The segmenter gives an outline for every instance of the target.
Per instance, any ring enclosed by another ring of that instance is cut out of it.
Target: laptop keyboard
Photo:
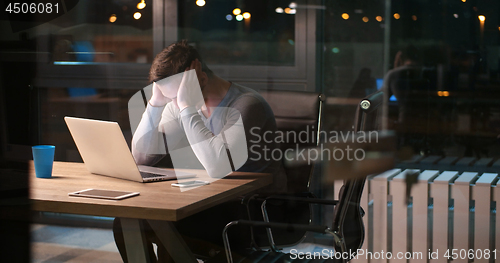
[[[164,174],[160,174],[152,173],[148,172],[140,171],[141,176],[144,178],[148,178],[161,177],[165,177],[165,175]]]

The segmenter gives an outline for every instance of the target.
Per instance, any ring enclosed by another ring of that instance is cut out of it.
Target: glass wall
[[[404,143],[410,144],[417,153],[447,155],[473,155],[477,157],[497,155],[498,103],[499,77],[498,70],[499,56],[498,52],[500,29],[499,11],[500,6],[497,1],[458,1],[325,1],[324,18],[324,40],[322,53],[324,78],[322,89],[330,97],[361,98],[377,90],[385,89],[390,96],[384,124],[386,128],[400,131],[408,135]],[[353,123],[332,116],[330,127],[337,129],[350,129]],[[354,115],[354,108],[348,106],[330,105],[335,109]]]
[[[282,66],[295,66],[295,16],[289,7],[289,1],[276,1],[210,1],[204,6],[194,6],[192,1],[183,1],[179,3],[179,38],[194,42],[207,63],[223,65],[259,65]]]
[[[52,144],[59,146],[56,160],[81,160],[78,154],[65,153],[77,150],[73,143],[63,134],[67,133],[62,116],[75,116],[119,121],[125,131],[130,130],[127,115],[126,105],[130,96],[142,87],[147,85],[147,73],[154,56],[153,25],[153,1],[143,1],[57,1],[53,3],[50,15],[44,5],[44,14],[24,14],[22,9],[3,13],[0,22],[2,30],[1,42],[2,48],[2,87],[5,98],[7,126],[7,142],[16,156],[29,156],[29,146],[36,144]],[[118,104],[125,105],[124,112],[120,111]]]
[[[152,13],[152,6],[150,1],[144,2],[144,7],[133,1],[87,1],[78,4],[64,15],[47,23],[45,26],[51,38],[53,61],[57,63],[70,62],[97,62],[130,63],[151,63],[153,56]]]
[[[209,66],[222,77],[256,89],[298,90],[322,92],[327,95],[325,129],[348,130],[352,128],[356,100],[376,91],[386,89],[388,97],[384,126],[388,129],[413,130],[439,141],[440,145],[429,142],[414,143],[415,152],[445,154],[450,146],[461,150],[455,154],[488,155],[495,152],[499,118],[496,97],[499,80],[499,3],[495,1],[454,0],[442,1],[304,1],[300,2],[274,1],[215,1],[146,1],[142,4],[129,1],[82,1],[67,6],[63,15],[43,23],[33,24],[13,20],[4,14],[1,23],[5,33],[1,35],[4,91],[6,98],[16,98],[7,102],[7,121],[19,123],[9,128],[9,141],[15,144],[49,143],[42,134],[45,125],[42,109],[48,98],[109,98],[120,92],[121,100],[147,85],[147,73],[155,52],[176,40],[185,39],[198,48]],[[408,64],[416,69],[399,81],[412,90],[399,95],[398,85],[385,80],[390,72]],[[120,111],[113,119],[125,119]],[[417,108],[421,113],[412,113]]]
[[[185,39],[199,50],[206,63],[220,77],[260,91],[281,90],[324,93],[326,97],[323,113],[323,130],[328,131],[352,131],[359,100],[375,92],[383,91],[385,96],[380,127],[398,132],[398,149],[408,150],[411,155],[423,158],[430,156],[472,158],[471,167],[482,158],[490,158],[489,168],[500,159],[500,1],[496,0],[277,0],[185,0],[122,0],[104,1],[58,1],[66,4],[58,17],[24,19],[14,19],[14,14],[0,13],[1,106],[4,110],[4,141],[11,156],[24,159],[31,159],[30,145],[39,144],[56,144],[56,161],[82,161],[63,121],[64,115],[114,121],[119,123],[129,144],[132,136],[128,113],[128,100],[148,84],[148,72],[155,54],[175,41]],[[316,185],[319,195],[328,195],[326,189],[331,185]]]

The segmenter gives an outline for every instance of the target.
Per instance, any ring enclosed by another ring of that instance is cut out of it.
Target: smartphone
[[[71,193],[68,194],[71,196],[87,197],[94,198],[106,199],[115,200],[119,200],[134,196],[136,196],[140,194],[139,192],[131,192],[119,191],[111,190],[91,189],[88,189],[84,190]]]
[[[189,181],[178,183],[173,183],[172,186],[175,187],[179,187],[183,188],[186,187],[191,187],[205,185],[209,184],[209,182],[207,181],[193,180],[195,181]]]

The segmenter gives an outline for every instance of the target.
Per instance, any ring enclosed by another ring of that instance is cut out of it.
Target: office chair
[[[313,139],[310,135],[305,143],[299,142],[299,147],[303,148],[317,146],[319,145],[319,137],[322,126],[322,116],[323,106],[326,96],[321,93],[294,91],[275,91],[270,90],[259,92],[268,103],[273,111],[275,118],[278,130],[285,133],[292,132],[299,133],[303,131],[307,131],[308,135],[313,134]],[[314,165],[292,165],[284,164],[287,177],[287,185],[289,193],[300,193],[309,192],[312,175],[314,171]],[[280,145],[282,152],[288,149],[295,149],[297,142],[285,142]]]
[[[364,212],[360,206],[360,200],[363,190],[366,178],[347,180],[339,195],[339,200],[326,200],[314,198],[307,198],[293,197],[295,201],[311,204],[330,205],[335,205],[332,227],[294,224],[287,224],[270,222],[266,220],[263,222],[243,220],[230,222],[224,229],[223,234],[227,260],[228,263],[271,262],[278,263],[283,262],[346,262],[350,260],[350,257],[341,258],[321,258],[312,260],[308,259],[293,258],[291,254],[281,253],[274,244],[276,233],[268,232],[269,236],[270,250],[266,251],[262,250],[252,250],[248,249],[237,253],[238,257],[233,259],[227,234],[230,227],[237,225],[249,225],[255,227],[270,229],[281,229],[307,231],[331,235],[334,241],[334,247],[336,252],[344,252],[355,251],[360,248],[364,240],[364,226],[362,220]],[[362,99],[358,107],[355,122],[355,132],[373,130],[378,129],[378,110],[383,102],[383,93],[380,91]],[[266,202],[273,198],[277,199],[282,198],[279,196],[269,197],[263,204],[262,209],[265,220],[267,216]]]
[[[291,132],[297,134],[306,133],[315,137],[308,136],[307,140],[288,141],[281,143],[280,148],[283,153],[288,149],[296,149],[298,143],[299,148],[315,147],[319,144],[323,106],[326,97],[322,93],[318,93],[295,91],[274,91],[270,90],[259,92],[268,103],[273,111],[277,126],[277,130],[284,133]],[[275,221],[283,223],[301,223],[306,224],[310,222],[312,216],[310,206],[306,203],[297,203],[292,199],[284,201],[284,200],[273,199],[268,203],[272,208],[269,216]],[[287,163],[283,162],[284,167],[287,179],[287,186],[288,190],[286,194],[292,197],[313,197],[309,190],[314,170],[314,163],[302,164]],[[278,230],[276,242],[279,246],[289,246],[301,242],[305,237],[305,231],[290,231]],[[244,202],[248,210],[248,218],[251,220],[261,220],[260,216],[261,212],[260,206],[266,197],[261,195],[254,195],[247,198]],[[257,229],[251,228],[251,245],[256,248],[265,247],[269,246],[267,235],[264,229]],[[259,215],[257,219],[255,215]]]

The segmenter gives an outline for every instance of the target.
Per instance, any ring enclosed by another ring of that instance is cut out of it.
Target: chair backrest
[[[346,180],[339,194],[339,202],[334,209],[333,225],[332,229],[345,239],[343,246],[335,244],[336,251],[355,251],[362,246],[365,237],[364,225],[362,219],[364,212],[360,206],[360,202],[365,182],[365,178]],[[383,102],[383,92],[379,91],[361,100],[358,106],[355,122],[355,132],[378,130],[379,124],[379,111]]]
[[[318,145],[321,126],[321,119],[323,104],[325,100],[325,96],[320,93],[295,91],[279,91],[270,90],[259,92],[268,103],[273,111],[276,121],[278,130],[286,135],[289,133],[298,135],[294,141],[293,136],[285,136],[285,143],[281,143],[280,147],[283,153],[287,149],[296,149],[298,143],[298,148],[306,148]],[[285,164],[288,192],[293,193],[309,192],[310,181],[312,176],[314,165],[310,164],[293,165],[291,166]]]
[[[383,94],[382,90],[372,94],[362,99],[358,105],[356,114],[355,119],[355,132],[375,130],[379,130],[380,126],[378,115],[380,114],[379,110],[383,103]]]
[[[7,127],[7,123],[4,114],[4,108],[5,102],[3,93],[3,88],[2,77],[0,73],[0,86],[2,89],[0,89],[0,123],[2,123],[2,127],[0,127],[0,165],[6,155],[7,143],[7,130],[6,132]]]
[[[273,111],[277,126],[278,131],[284,134],[290,133],[291,136],[285,136],[285,142],[280,144],[281,151],[285,153],[287,149],[291,149],[295,151],[297,147],[302,148],[314,147],[318,145],[318,137],[313,135],[318,135],[321,128],[321,118],[323,105],[325,98],[324,94],[318,93],[295,91],[272,91],[261,91],[260,93],[268,103]],[[273,222],[304,224],[308,224],[311,219],[311,210],[309,204],[288,202],[284,203],[268,203],[269,216]],[[284,160],[283,163],[287,178],[287,192],[295,195],[304,196],[308,194],[311,180],[314,169],[314,164],[301,163],[293,162],[289,163]],[[280,247],[290,246],[300,242],[305,236],[305,231],[290,231],[278,229],[273,230],[275,244]],[[265,247],[269,246],[267,234],[263,231],[256,229],[255,236],[256,241],[261,247]],[[294,141],[293,134],[303,134],[304,136]]]

